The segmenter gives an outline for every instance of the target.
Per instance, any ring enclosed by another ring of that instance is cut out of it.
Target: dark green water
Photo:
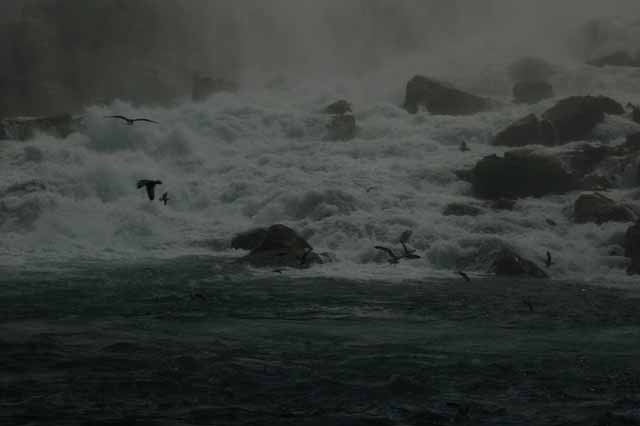
[[[396,284],[316,278],[290,278],[287,273],[257,273],[207,257],[184,258],[127,265],[92,264],[61,265],[42,272],[6,271],[0,278],[1,416],[11,424],[216,424],[354,425],[543,424],[556,425],[638,424],[640,408],[640,301],[633,292],[548,281],[490,279],[411,282]]]

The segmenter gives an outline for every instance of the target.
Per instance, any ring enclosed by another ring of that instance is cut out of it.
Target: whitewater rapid
[[[623,102],[640,102],[640,78],[638,70],[565,66],[553,81],[557,97],[533,106],[510,105],[510,83],[502,67],[491,67],[475,74],[463,69],[447,79],[462,88],[503,101],[506,105],[497,110],[466,117],[432,116],[424,111],[412,116],[401,108],[405,83],[415,72],[392,77],[384,75],[368,81],[294,82],[282,78],[265,85],[247,85],[236,93],[219,93],[202,102],[178,101],[172,107],[144,107],[122,102],[88,107],[84,113],[84,130],[62,139],[41,135],[30,141],[3,141],[0,145],[0,265],[29,268],[45,262],[121,261],[195,254],[210,254],[231,259],[243,255],[227,248],[234,233],[281,222],[301,232],[316,250],[334,253],[338,261],[295,274],[317,274],[363,279],[379,278],[396,279],[449,276],[460,269],[481,275],[486,270],[483,255],[506,244],[542,265],[547,250],[554,254],[553,278],[586,280],[606,284],[631,281],[624,272],[624,257],[609,254],[620,243],[628,224],[573,224],[567,213],[579,193],[518,200],[514,211],[494,211],[486,207],[480,216],[443,216],[444,206],[455,201],[483,207],[486,203],[472,198],[470,185],[458,179],[453,171],[471,167],[483,156],[506,151],[490,145],[491,136],[514,120],[532,112],[541,113],[561,97],[573,94],[604,94]],[[351,100],[358,125],[357,138],[348,142],[323,141],[329,117],[320,112],[326,105],[342,97]],[[423,257],[392,267],[381,260],[374,245],[395,245],[400,234],[407,229],[414,231],[409,244]],[[609,143],[622,142],[630,124],[609,118],[595,131]],[[169,205],[149,201],[136,184],[137,179],[161,179],[158,193],[169,192]],[[143,123],[130,126],[103,116],[111,114],[153,118],[159,125]],[[609,191],[611,198],[629,200],[633,189]],[[457,147],[465,140],[471,149],[463,154]],[[16,185],[30,182],[30,187],[16,190]],[[558,224],[550,227],[547,218]]]

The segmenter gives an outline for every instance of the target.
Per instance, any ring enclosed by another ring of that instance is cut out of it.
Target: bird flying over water
[[[168,192],[164,192],[160,198],[158,199],[164,203],[164,205],[167,205],[167,203],[169,200],[168,196]]]
[[[154,180],[142,179],[137,182],[137,188],[139,189],[143,187],[145,187],[149,200],[154,200],[155,196],[155,186],[163,183],[159,180]]]
[[[145,118],[134,118],[134,119],[126,117],[122,115],[110,115],[104,117],[109,118],[114,118],[123,120],[129,125],[133,125],[134,123],[139,121],[144,122],[148,122],[152,123],[159,124],[159,123],[153,120]]]
[[[550,252],[548,251],[547,250],[546,255],[547,257],[545,263],[547,268],[549,268],[553,263]]]
[[[464,142],[461,142],[460,147],[459,146],[460,151],[465,152],[470,150],[470,149],[467,144],[466,141],[462,141]]]
[[[406,245],[405,242],[401,242],[404,252],[404,256],[402,257],[409,259],[417,259],[421,258],[420,256],[415,254],[415,251],[417,250],[409,250]]]

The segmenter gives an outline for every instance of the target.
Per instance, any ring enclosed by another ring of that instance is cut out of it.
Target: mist
[[[0,8],[0,44],[4,53],[0,70],[0,116],[56,113],[65,110],[78,110],[90,104],[107,103],[117,98],[139,103],[163,103],[186,96],[190,91],[194,75],[205,74],[238,82],[242,85],[261,84],[272,78],[317,79],[366,76],[381,70],[395,68],[405,77],[418,72],[455,73],[462,62],[469,68],[501,63],[527,54],[563,60],[571,56],[567,41],[577,28],[592,18],[640,14],[638,1],[622,0],[607,2],[578,0],[529,2],[501,0],[406,0],[400,1],[378,0],[273,0],[268,2],[207,0],[179,1],[130,0],[24,0],[19,2],[4,2]]]

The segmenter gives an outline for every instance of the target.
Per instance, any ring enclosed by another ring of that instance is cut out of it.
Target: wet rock
[[[350,114],[346,114],[344,115],[335,115],[327,127],[328,129],[328,133],[325,140],[334,141],[347,141],[353,139],[356,134],[356,121],[354,116]]]
[[[29,117],[7,118],[0,120],[0,139],[11,139],[24,141],[32,138],[39,132],[46,133],[58,137],[65,137],[78,129],[79,121],[75,119],[69,114],[60,114],[60,115],[41,117]]]
[[[203,76],[199,75],[194,77],[192,92],[192,101],[201,101],[216,93],[223,92],[235,92],[238,88],[237,83],[221,78],[215,78],[208,76]]]
[[[574,221],[577,223],[593,223],[600,224],[611,221],[616,222],[632,222],[638,219],[638,215],[632,207],[620,204],[609,198],[599,193],[581,194],[574,204]]]
[[[494,210],[507,210],[512,211],[516,203],[516,201],[512,199],[504,198],[500,198],[496,200],[489,203],[489,208],[493,209]]]
[[[501,146],[520,147],[531,144],[550,145],[554,145],[556,141],[554,129],[550,122],[539,120],[535,114],[530,114],[507,127],[496,135],[492,143],[497,146]]]
[[[553,65],[542,59],[534,57],[524,57],[509,65],[508,72],[511,78],[515,82],[547,81],[555,74],[556,71]]]
[[[548,278],[547,273],[531,261],[522,257],[510,249],[501,249],[495,256],[489,271],[499,276],[528,276],[536,278]]]
[[[554,93],[551,84],[544,81],[520,81],[513,86],[513,93],[514,99],[516,103],[534,104],[546,99],[553,97]]]
[[[263,228],[257,228],[251,230],[240,233],[233,237],[230,244],[231,248],[236,249],[248,250],[252,250],[260,246],[265,239],[267,235],[267,229]]]
[[[631,109],[631,119],[636,123],[640,124],[640,106],[629,103],[627,106]]]
[[[627,51],[620,50],[615,52],[598,57],[587,62],[590,65],[598,67],[613,66],[640,67],[640,58],[634,57]]]
[[[583,190],[596,191],[601,191],[610,189],[614,187],[614,182],[608,177],[597,174],[589,174],[581,179],[577,185],[577,189]]]
[[[560,161],[552,157],[526,151],[524,152],[513,151],[505,153],[503,158],[494,155],[485,157],[476,164],[473,174],[473,191],[476,196],[489,199],[510,198],[518,198],[530,196],[538,197],[554,193],[563,193],[572,189],[575,185],[573,176]]]
[[[603,121],[606,114],[619,115],[624,113],[623,107],[613,99],[602,96],[595,97],[591,96],[576,96],[563,99],[542,114],[542,119],[548,121],[552,124],[558,143],[562,143],[585,139],[589,137],[591,132],[595,126]]]
[[[449,203],[443,211],[443,215],[448,216],[476,216],[483,213],[482,209],[474,206],[460,203]]]
[[[343,115],[352,112],[352,108],[350,103],[343,99],[341,99],[327,106],[327,107],[322,111],[327,114],[339,115]]]
[[[625,234],[624,243],[624,253],[625,257],[630,258],[631,262],[626,272],[631,275],[640,274],[640,222],[637,222],[628,228]]]
[[[246,256],[239,260],[248,263],[254,266],[262,267],[285,266],[299,268],[307,267],[312,264],[323,263],[323,258],[318,254],[311,251],[312,247],[300,236],[293,229],[281,224],[277,224],[269,227],[261,243]]]
[[[405,98],[404,107],[408,112],[413,114],[417,113],[419,106],[425,107],[429,113],[433,114],[448,115],[468,115],[473,114],[491,109],[495,105],[494,101],[464,92],[448,85],[426,77],[417,75],[413,77],[407,84]]]

